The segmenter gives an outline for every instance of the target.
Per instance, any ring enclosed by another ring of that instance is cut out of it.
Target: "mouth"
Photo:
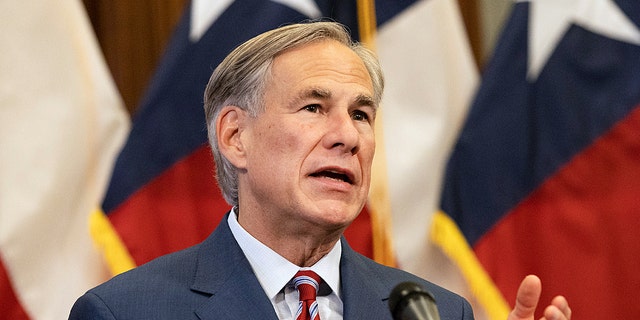
[[[327,178],[344,182],[353,185],[354,183],[354,178],[352,173],[346,170],[332,168],[330,169],[323,169],[313,173],[309,176],[316,177],[320,177]]]

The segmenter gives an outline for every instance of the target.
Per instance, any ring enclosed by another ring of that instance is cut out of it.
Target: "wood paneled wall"
[[[464,21],[468,37],[471,45],[471,49],[477,65],[480,67],[482,66],[482,57],[484,54],[482,51],[482,35],[483,35],[481,26],[480,15],[478,0],[458,0],[459,5],[462,17]]]
[[[142,96],[176,24],[182,15],[188,0],[83,0],[108,65],[128,110],[133,113],[138,105]],[[477,0],[458,0],[471,42],[476,61],[480,61],[481,53],[481,44]]]
[[[83,0],[108,65],[128,110],[134,112],[142,96],[176,24],[179,20],[188,1],[184,0]]]

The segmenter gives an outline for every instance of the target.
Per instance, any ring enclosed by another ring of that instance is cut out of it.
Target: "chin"
[[[328,225],[332,225],[336,227],[343,227],[345,228],[354,221],[361,211],[358,207],[352,206],[346,207],[343,206],[339,207],[324,207],[324,210],[319,211],[320,216],[318,220],[324,221],[322,222]]]

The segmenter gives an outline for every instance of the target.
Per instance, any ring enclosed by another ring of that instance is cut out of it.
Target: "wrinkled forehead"
[[[272,55],[268,63],[270,66],[276,58],[292,50],[295,50],[301,47],[312,45],[318,43],[337,43],[348,49],[357,56],[367,72],[373,84],[374,96],[379,104],[382,96],[384,85],[383,73],[376,54],[372,51],[358,43],[352,42],[350,38],[336,38],[329,36],[325,37],[320,37],[297,43],[280,50]]]
[[[311,98],[327,100],[349,96],[356,104],[377,107],[371,76],[360,57],[348,47],[338,42],[317,42],[293,48],[279,55],[272,63],[265,89],[270,90],[279,90],[280,94],[286,95],[287,99],[300,99],[305,100]]]

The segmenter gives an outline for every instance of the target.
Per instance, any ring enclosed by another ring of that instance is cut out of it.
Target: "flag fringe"
[[[502,320],[507,318],[510,308],[508,304],[480,263],[469,245],[454,221],[447,215],[443,212],[439,211],[434,214],[433,221],[431,225],[430,236],[431,241],[437,245],[445,254],[450,259],[457,265],[470,289],[471,293],[486,312],[490,319],[498,319]]]
[[[90,228],[90,233],[94,243],[105,259],[109,269],[113,276],[137,267],[135,262],[124,244],[107,217],[101,209],[96,209],[91,215],[89,220]]]

